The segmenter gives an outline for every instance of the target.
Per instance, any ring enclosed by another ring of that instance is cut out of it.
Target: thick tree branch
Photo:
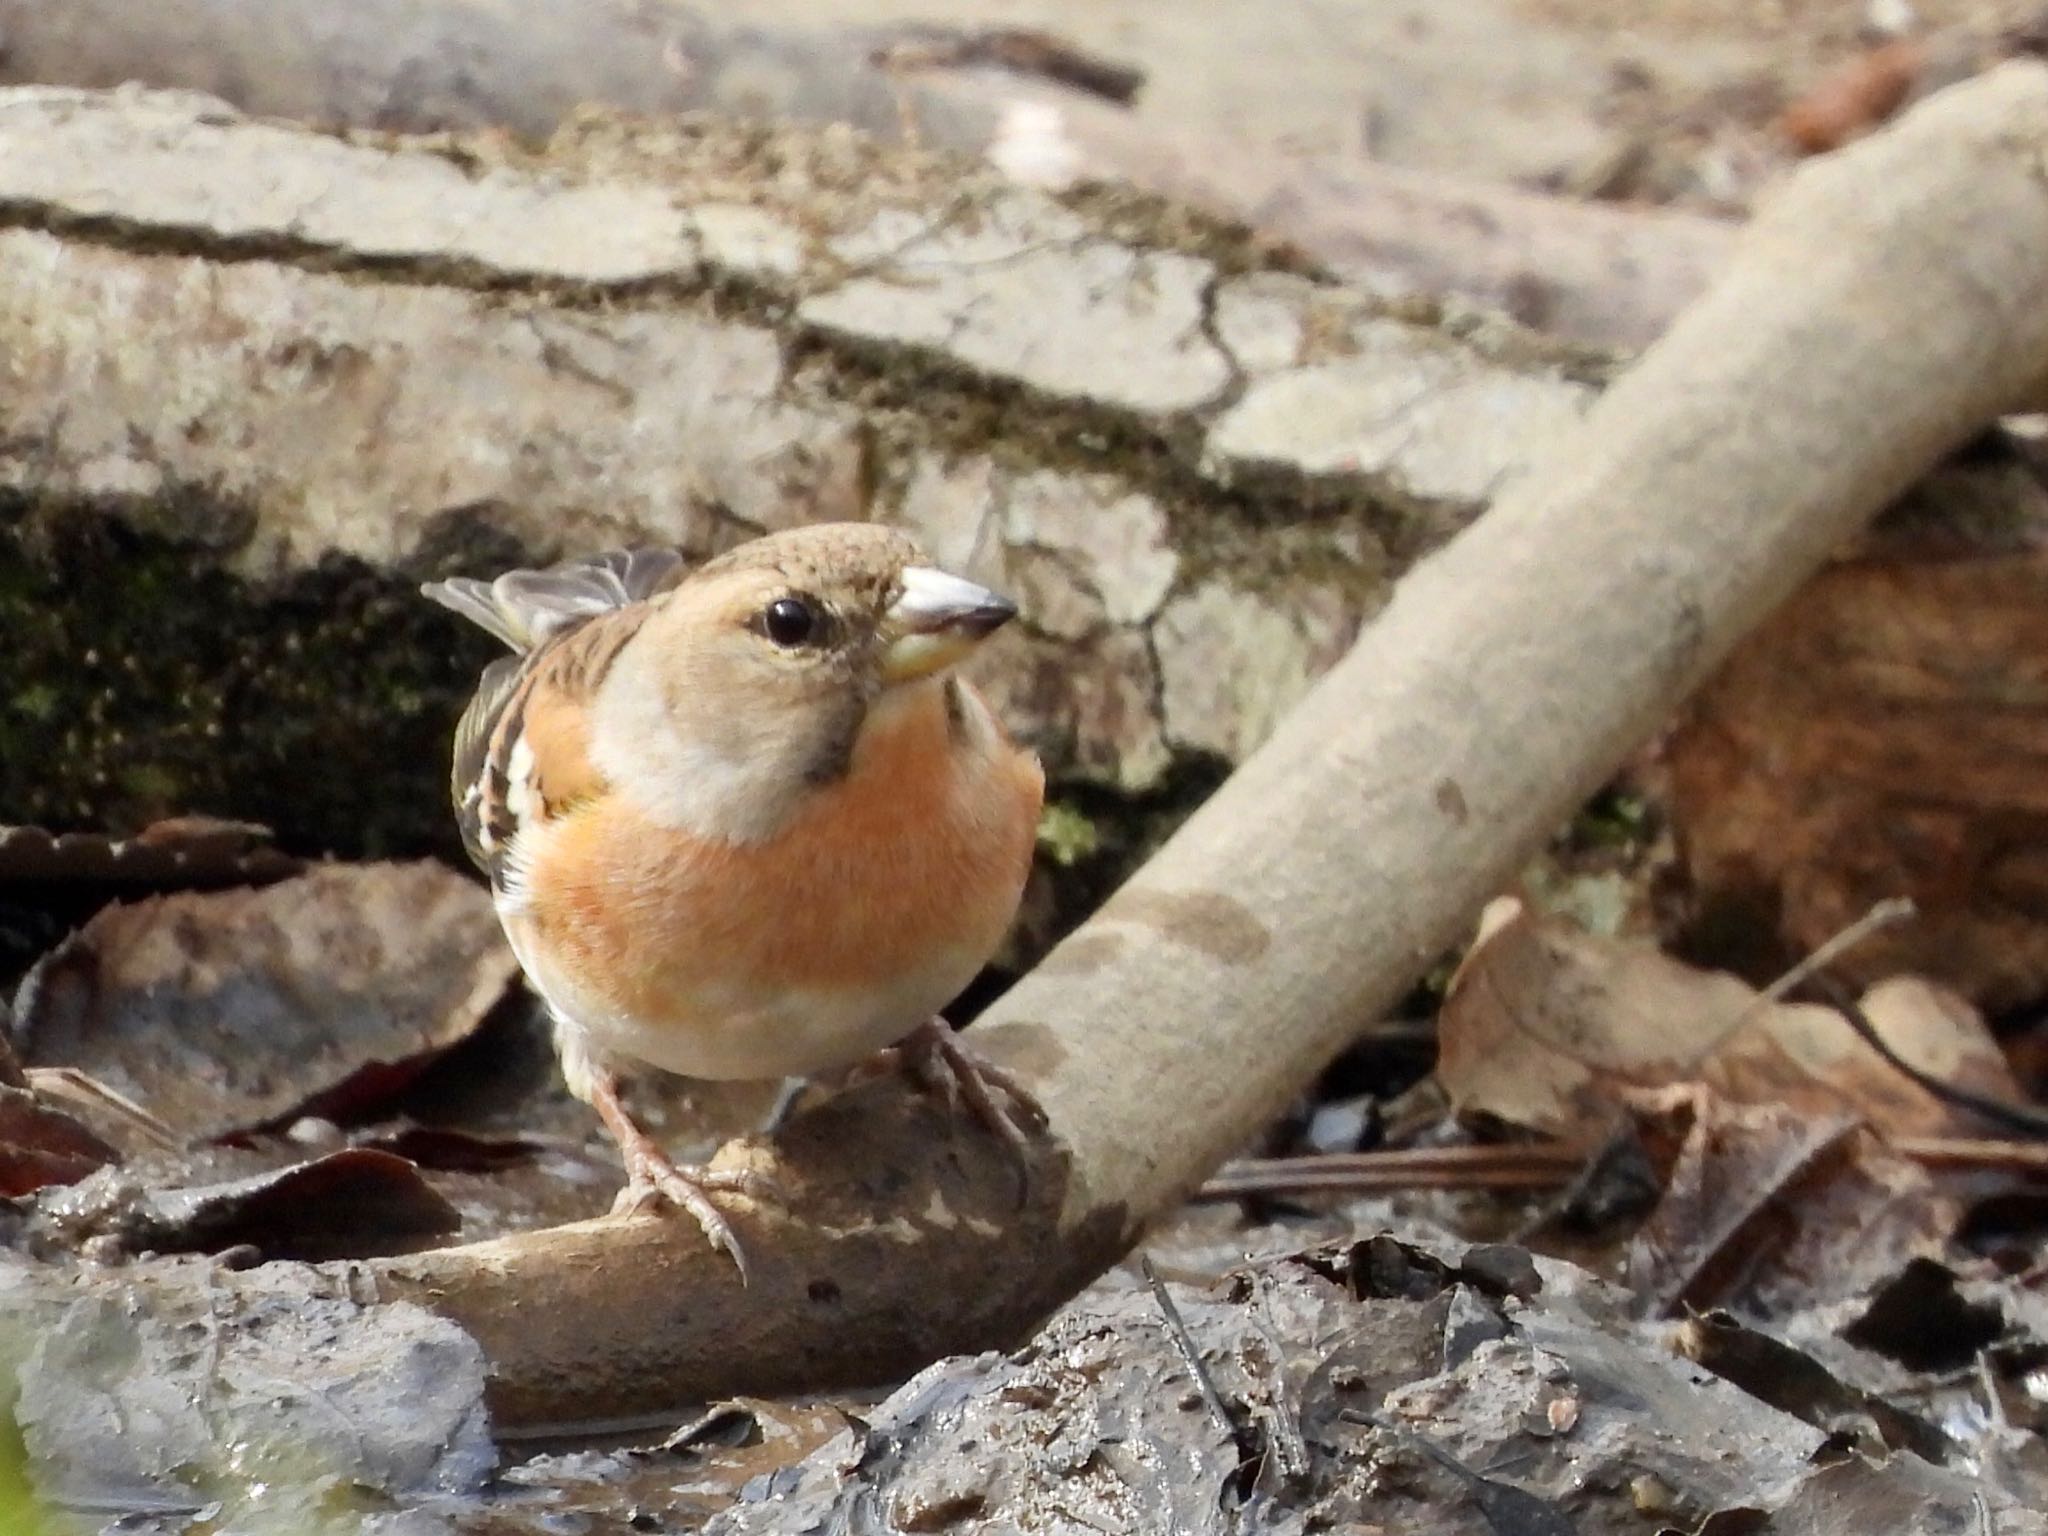
[[[0,0],[0,83],[113,87],[130,81],[206,92],[253,112],[331,126],[415,132],[493,128],[543,138],[579,107],[591,103],[653,115],[705,110],[849,122],[881,135],[895,134],[911,106],[930,117],[942,141],[965,131],[944,103],[925,103],[872,55],[873,45],[852,34],[785,35],[743,27],[713,26],[699,7],[668,0],[362,0],[340,7],[313,0],[162,0],[141,8],[120,0]]]

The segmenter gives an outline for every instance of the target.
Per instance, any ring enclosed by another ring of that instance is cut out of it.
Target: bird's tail
[[[675,581],[685,562],[678,551],[664,547],[610,553],[541,570],[513,570],[488,582],[463,576],[422,584],[423,595],[474,622],[517,652],[526,652],[566,626],[654,595]]]

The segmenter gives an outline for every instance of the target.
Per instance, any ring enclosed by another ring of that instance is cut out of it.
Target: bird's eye
[[[820,627],[819,616],[811,602],[799,597],[781,597],[770,603],[762,613],[760,621],[762,631],[774,644],[787,648],[799,647],[814,639]]]

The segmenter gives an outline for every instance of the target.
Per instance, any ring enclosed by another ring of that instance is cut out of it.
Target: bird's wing
[[[650,550],[614,554],[549,570],[510,572],[488,584],[460,578],[422,588],[426,595],[475,621],[521,653],[490,664],[456,730],[450,790],[464,844],[474,862],[500,887],[506,877],[508,856],[522,827],[558,816],[608,787],[590,756],[589,707],[623,644],[637,631],[649,611],[642,600],[667,588],[682,565],[674,551]]]

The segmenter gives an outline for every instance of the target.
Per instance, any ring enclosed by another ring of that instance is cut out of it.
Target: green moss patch
[[[381,573],[339,559],[269,587],[244,582],[220,570],[215,552],[133,531],[130,521],[90,508],[34,512],[17,498],[0,506],[0,820],[64,830],[87,828],[126,834],[168,814],[203,813],[262,822],[292,851],[374,857],[434,852],[460,857],[445,795],[451,730],[492,643],[416,595],[420,571]]]

